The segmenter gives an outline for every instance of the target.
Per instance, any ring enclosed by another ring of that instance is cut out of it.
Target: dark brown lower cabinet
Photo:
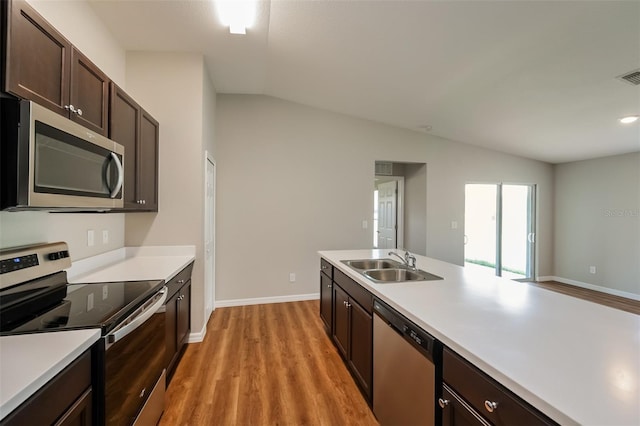
[[[327,332],[330,333],[332,332],[332,307],[333,295],[332,282],[331,277],[322,272],[320,274],[320,316],[323,323]]]
[[[333,311],[334,315],[333,328],[333,341],[346,362],[353,376],[369,403],[371,401],[372,367],[372,338],[373,328],[372,315],[344,290],[337,284],[333,282]]]
[[[446,346],[443,351],[443,396],[439,403],[443,411],[443,424],[447,425],[490,424],[498,426],[519,425],[525,426],[542,425],[557,425],[554,421],[520,398]]]
[[[477,414],[474,409],[469,406],[466,402],[451,389],[447,386],[443,384],[442,395],[439,401],[440,406],[442,410],[442,422],[443,426],[490,426],[490,424]]]
[[[77,425],[89,426],[93,424],[91,374],[91,350],[87,350],[78,358],[0,422],[1,426],[12,425],[20,426],[27,425],[62,425],[66,426]]]
[[[362,308],[357,302],[350,300],[348,305],[350,317],[349,344],[349,351],[348,362],[351,369],[365,394],[370,398],[372,393],[371,391],[372,377],[372,350],[373,340],[372,335],[373,331],[372,328],[373,320],[372,315]]]
[[[348,360],[349,334],[350,325],[349,322],[349,311],[347,307],[347,304],[349,300],[348,294],[338,286],[333,285],[334,316],[333,339],[334,343],[343,357]]]
[[[166,339],[165,361],[167,373],[167,385],[172,377],[181,355],[187,343],[190,334],[191,294],[191,275],[193,262],[181,271],[172,279],[167,283],[168,293],[168,297],[165,303],[165,322],[166,326],[165,341]]]

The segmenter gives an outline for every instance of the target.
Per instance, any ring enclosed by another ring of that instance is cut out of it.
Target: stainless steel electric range
[[[94,420],[99,425],[127,425],[156,423],[164,408],[165,374],[164,370],[165,348],[165,322],[164,305],[167,289],[162,280],[76,284],[68,284],[65,270],[72,266],[67,244],[61,242],[20,247],[0,250],[0,335],[53,332],[81,328],[101,328],[101,335],[92,352],[93,363],[92,367]]]

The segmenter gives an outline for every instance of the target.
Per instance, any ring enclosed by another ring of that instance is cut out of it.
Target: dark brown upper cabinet
[[[23,0],[3,1],[7,16],[6,41],[7,45],[5,63],[6,68],[4,86],[5,91],[24,99],[31,100],[73,120],[102,135],[107,135],[108,79],[105,74],[90,61],[27,3]]]
[[[73,46],[72,50],[71,73],[69,112],[69,117],[73,120],[96,132],[106,136],[108,132],[108,124],[107,117],[108,109],[109,85],[110,81],[108,77],[77,49]]]
[[[109,126],[109,138],[124,146],[125,150],[124,179],[124,209],[130,211],[158,211],[158,158],[159,126],[157,121],[150,115],[125,92],[115,84],[111,83]]]

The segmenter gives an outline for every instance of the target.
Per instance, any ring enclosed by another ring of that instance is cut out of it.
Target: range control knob
[[[66,250],[62,250],[64,251],[53,252],[49,254],[48,254],[47,258],[52,261],[70,257],[69,256],[69,252]]]

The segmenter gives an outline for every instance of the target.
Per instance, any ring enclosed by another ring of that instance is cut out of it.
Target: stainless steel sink
[[[394,268],[392,269],[383,269],[365,270],[363,273],[364,276],[378,283],[386,283],[410,281],[420,281],[441,280],[443,278],[425,271],[419,270],[412,270],[404,268]]]
[[[398,262],[391,259],[360,259],[356,260],[346,260],[342,262],[353,268],[359,270],[366,270],[398,268],[402,265]]]

